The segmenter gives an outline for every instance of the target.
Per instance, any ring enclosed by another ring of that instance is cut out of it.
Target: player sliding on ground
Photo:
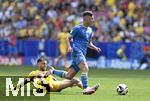
[[[72,56],[73,60],[72,64],[69,69],[68,72],[52,69],[51,68],[47,74],[47,75],[52,74],[54,74],[63,78],[70,79],[70,80],[77,74],[80,69],[81,71],[81,79],[83,87],[83,94],[92,94],[96,91],[99,86],[99,85],[94,86],[96,87],[89,87],[88,84],[88,71],[89,71],[85,56],[86,56],[87,51],[87,47],[88,47],[99,52],[101,51],[101,49],[95,46],[91,41],[92,36],[93,32],[92,28],[91,27],[93,23],[94,19],[93,13],[90,11],[86,11],[84,12],[83,13],[83,24],[81,25],[75,26],[70,33],[70,34],[67,39],[68,49],[69,52],[72,52]],[[70,44],[70,40],[73,39],[73,43],[71,48]]]
[[[41,58],[37,60],[37,64],[39,69],[35,71],[32,71],[28,76],[30,80],[26,79],[21,83],[17,85],[14,89],[14,90],[22,88],[20,87],[23,86],[27,84],[27,83],[33,81],[33,83],[36,78],[36,82],[38,86],[39,84],[39,87],[37,87],[37,91],[41,92],[43,89],[43,87],[46,88],[47,91],[50,92],[59,92],[64,89],[68,87],[77,86],[81,88],[82,88],[82,84],[81,83],[78,79],[66,80],[59,81],[51,75],[50,75],[46,77],[43,76],[47,73],[46,69],[47,65],[47,61],[44,59]],[[40,88],[42,85],[42,89]]]

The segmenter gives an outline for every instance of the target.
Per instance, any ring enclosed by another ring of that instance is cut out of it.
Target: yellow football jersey
[[[62,32],[61,32],[58,37],[60,42],[59,49],[61,53],[61,54],[66,55],[67,53],[67,39],[68,33]]]
[[[67,42],[66,38],[67,40],[68,33],[64,32],[60,32],[60,35],[59,33],[58,37],[60,41],[60,44],[65,44],[65,46]]]
[[[51,75],[50,75],[47,77],[43,79],[45,80],[48,85],[49,83],[49,85],[53,91],[57,91],[57,88],[58,90],[61,82],[62,81],[59,81],[54,77]],[[37,88],[39,88],[43,89],[43,87],[41,85],[42,83],[40,79],[36,77],[38,76],[37,75],[42,71],[37,70],[35,71],[30,72],[28,76],[29,78],[33,78],[33,82],[35,83],[34,86],[35,84]],[[45,72],[47,72],[46,70]]]
[[[122,50],[121,48],[117,50],[117,54],[120,56],[122,53],[123,55],[123,48]]]
[[[35,71],[33,71],[29,73],[28,77],[30,78],[34,77],[35,80],[36,76],[41,72],[38,70]],[[54,80],[57,80],[51,75],[49,75],[49,76],[45,78],[46,82],[48,83]],[[47,72],[46,70],[45,72]]]

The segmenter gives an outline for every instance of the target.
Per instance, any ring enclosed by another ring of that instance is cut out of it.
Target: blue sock
[[[54,69],[53,74],[62,78],[65,78],[66,74],[66,72],[62,70],[55,70]]]
[[[88,79],[87,74],[81,74],[81,79],[84,90],[85,89],[88,87]]]

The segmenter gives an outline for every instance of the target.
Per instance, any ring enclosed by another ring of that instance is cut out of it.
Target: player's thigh
[[[85,56],[84,56],[82,52],[78,52],[78,53],[74,55],[77,56],[73,58],[75,59],[73,59],[75,63],[79,68],[82,72],[88,72],[88,67]]]
[[[87,62],[84,61],[82,62],[77,66],[80,68],[81,72],[83,72],[87,73],[89,71],[88,67]]]
[[[51,83],[50,91],[53,92],[58,92],[62,90],[60,90],[61,86],[61,81],[54,81],[49,83]]]
[[[80,64],[80,63],[85,61],[86,63],[86,59],[82,52],[78,51],[80,52],[74,52],[72,53],[73,61],[76,65]]]
[[[61,82],[59,87],[59,91],[60,90],[73,86],[74,82],[73,82],[70,80],[64,80],[62,81]]]

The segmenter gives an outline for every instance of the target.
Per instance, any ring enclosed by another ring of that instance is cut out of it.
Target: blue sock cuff
[[[88,87],[88,78],[87,74],[81,74],[81,78],[82,84],[84,89]]]
[[[53,74],[62,78],[65,78],[67,73],[68,72],[66,72],[62,70],[54,70],[52,74]]]

